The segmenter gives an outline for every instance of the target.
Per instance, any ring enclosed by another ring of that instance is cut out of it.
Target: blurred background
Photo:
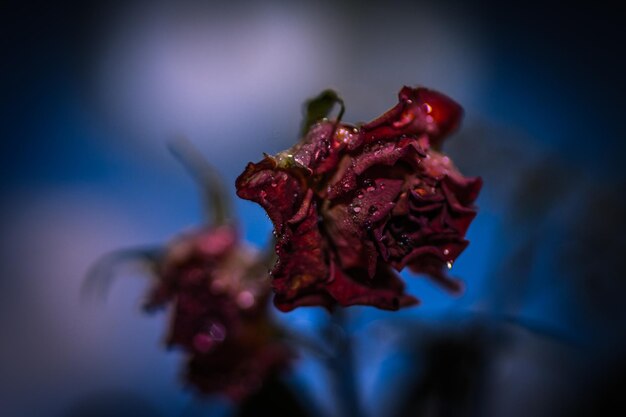
[[[464,106],[466,113],[462,128],[444,147],[466,175],[482,175],[485,184],[478,202],[481,211],[469,231],[470,245],[451,271],[466,282],[466,293],[455,299],[422,278],[403,274],[412,293],[422,299],[422,306],[391,314],[368,308],[350,308],[348,332],[355,342],[355,365],[361,404],[366,416],[536,416],[595,415],[625,402],[617,393],[626,373],[625,193],[623,99],[626,92],[623,18],[614,10],[597,2],[587,8],[541,3],[439,1],[435,3],[387,1],[383,4],[320,1],[247,3],[235,0],[223,3],[187,1],[4,2],[0,9],[1,84],[0,243],[0,408],[3,416],[156,416],[231,415],[233,409],[223,401],[198,402],[179,385],[180,354],[163,350],[166,316],[144,316],[138,308],[148,284],[136,271],[121,271],[104,303],[85,303],[79,291],[88,267],[104,253],[119,248],[159,244],[203,221],[197,186],[166,149],[165,141],[179,135],[187,136],[222,173],[234,195],[234,180],[248,162],[289,147],[296,141],[304,100],[329,87],[336,89],[348,105],[344,121],[369,121],[397,102],[396,94],[403,85],[423,85],[445,92]],[[305,352],[287,382],[315,415],[339,416],[324,368]],[[235,202],[245,239],[260,246],[267,242],[272,228],[263,211],[251,202]],[[303,309],[276,316],[286,325],[314,331],[325,318],[320,309]]]

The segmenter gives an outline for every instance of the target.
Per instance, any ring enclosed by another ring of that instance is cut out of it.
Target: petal
[[[242,198],[256,202],[266,210],[278,233],[283,230],[286,222],[292,218],[298,211],[306,194],[307,189],[299,175],[298,170],[287,170],[279,169],[275,159],[268,157],[256,164],[249,163],[244,172],[236,180],[237,195]]]
[[[442,188],[448,204],[449,209],[446,213],[446,217],[444,221],[457,232],[460,236],[464,236],[477,213],[476,208],[473,204],[477,196],[483,181],[479,178],[463,179],[463,182],[459,182],[447,176],[442,183]]]
[[[370,170],[376,170],[368,176],[372,178],[402,178],[413,169],[416,169],[425,152],[416,139],[406,138],[397,142],[385,143],[378,143],[366,146],[361,153],[347,156],[342,163],[341,168],[329,181],[330,190],[326,198],[333,199],[354,191],[358,185],[358,177]],[[400,161],[406,164],[396,164]]]
[[[346,198],[339,200],[324,211],[326,232],[332,241],[342,268],[349,268],[366,267],[370,278],[375,274],[378,254],[370,231],[387,218],[394,206],[394,202],[403,187],[403,180],[399,179],[377,178],[359,178],[360,187],[356,193],[352,195],[352,199]]]
[[[478,177],[467,178],[463,177],[456,177],[446,176],[442,181],[442,186],[448,200],[451,204],[452,208],[461,211],[472,206],[478,195],[482,186],[482,178]]]
[[[289,150],[282,153],[290,156],[296,164],[306,169],[310,175],[320,175],[335,169],[345,151],[354,149],[360,146],[361,140],[358,129],[350,125],[335,122],[323,121],[312,126],[306,136],[297,144]]]
[[[362,279],[358,280],[352,279],[349,274],[337,267],[331,268],[332,280],[328,283],[327,288],[329,293],[338,303],[344,307],[354,305],[368,305],[387,310],[397,310],[400,308],[418,304],[418,300],[412,296],[408,295],[404,293],[404,285],[397,275],[384,266],[378,269],[375,279],[367,284],[362,284]]]
[[[451,277],[446,273],[452,263],[447,259],[454,259],[459,255],[469,242],[462,240],[456,243],[450,243],[446,245],[444,249],[434,246],[424,246],[416,248],[397,265],[398,270],[402,269],[407,264],[413,272],[426,274],[437,283],[452,293],[460,293],[463,289],[463,283],[457,279]],[[443,254],[446,248],[449,252],[448,256]]]
[[[318,225],[316,201],[309,201],[308,210],[302,221],[296,224],[287,224],[283,232],[279,237],[276,249],[278,260],[272,272],[272,285],[276,295],[276,306],[297,306],[297,300],[303,297],[318,293],[328,279],[328,271],[324,243]]]
[[[398,137],[402,135],[416,135],[427,134],[430,139],[430,146],[439,147],[442,139],[457,128],[463,115],[463,110],[454,100],[436,91],[423,88],[416,88],[404,87],[399,94],[399,103],[380,117],[362,126],[362,130],[365,144],[379,140],[386,140]]]
[[[281,312],[289,312],[299,307],[314,306],[320,306],[325,308],[330,311],[337,302],[324,290],[317,290],[309,293],[301,294],[294,298],[289,299],[282,294],[276,294],[274,300],[274,304]]]

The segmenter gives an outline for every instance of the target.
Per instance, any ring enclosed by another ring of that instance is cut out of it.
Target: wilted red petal
[[[316,202],[309,202],[306,216],[298,224],[288,224],[279,236],[276,251],[279,259],[272,272],[272,285],[275,292],[281,295],[281,303],[286,305],[303,296],[319,293],[319,288],[323,289],[328,277],[328,271],[324,243],[318,225]]]
[[[379,140],[386,140],[400,137],[404,135],[416,135],[427,134],[430,140],[430,145],[436,148],[440,145],[442,139],[456,129],[460,123],[463,113],[462,107],[450,98],[436,91],[424,88],[413,88],[405,86],[399,93],[399,103],[380,117],[362,126],[364,139],[367,143]]]
[[[335,303],[343,306],[363,304],[391,310],[415,303],[415,299],[404,294],[404,285],[390,267],[400,270],[408,266],[414,271],[428,274],[434,280],[455,291],[460,288],[459,283],[446,275],[447,265],[455,260],[466,246],[465,233],[476,213],[474,203],[482,184],[479,178],[464,178],[449,158],[437,151],[442,139],[459,125],[463,111],[451,98],[432,90],[404,87],[399,94],[399,103],[380,117],[360,127],[324,120],[312,126],[303,140],[290,149],[258,163],[249,165],[237,181],[238,195],[262,204],[273,221],[278,238],[277,251],[279,260],[274,269],[272,278],[276,306],[283,311],[306,305],[322,305],[330,308]]]
[[[264,380],[288,365],[292,356],[288,348],[276,337],[277,329],[268,316],[265,307],[270,290],[261,260],[238,240],[236,230],[230,226],[205,228],[183,235],[168,246],[156,272],[159,278],[150,294],[147,306],[151,308],[171,304],[171,317],[166,341],[168,345],[182,350],[189,358],[184,379],[199,391],[206,394],[223,394],[234,400],[240,400],[255,391]]]
[[[278,169],[274,159],[267,157],[257,164],[249,163],[244,172],[236,180],[237,194],[242,198],[257,202],[267,211],[268,215],[278,230],[282,230],[284,224],[296,214],[306,193],[301,181],[294,173]]]
[[[418,300],[411,296],[404,293],[404,285],[401,281],[394,273],[384,266],[379,268],[377,272],[374,280],[354,279],[350,276],[355,273],[349,274],[345,273],[341,268],[334,266],[331,269],[332,278],[326,287],[332,296],[341,306],[362,305],[370,305],[381,309],[390,310],[396,310],[400,308],[418,304]]]

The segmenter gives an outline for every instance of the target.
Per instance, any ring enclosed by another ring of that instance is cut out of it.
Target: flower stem
[[[338,397],[338,402],[341,409],[341,414],[345,417],[362,417],[363,415],[360,406],[356,379],[354,369],[354,356],[351,339],[347,332],[345,327],[346,317],[346,313],[344,309],[340,307],[333,312],[327,331],[327,336],[332,343],[334,354],[329,360],[329,368],[332,374],[333,380]]]
[[[210,220],[209,224],[216,226],[224,224],[229,221],[231,210],[230,198],[224,186],[224,182],[216,170],[186,138],[178,137],[167,144],[172,153],[194,177],[205,193],[206,202],[207,216]]]

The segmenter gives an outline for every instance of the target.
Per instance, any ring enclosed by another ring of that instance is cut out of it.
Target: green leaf
[[[340,110],[337,119],[338,123],[340,121],[346,108],[342,99],[334,90],[328,89],[323,91],[317,96],[306,101],[303,107],[304,113],[304,118],[301,130],[301,138],[305,135],[313,124],[328,116],[336,104],[340,104]]]

